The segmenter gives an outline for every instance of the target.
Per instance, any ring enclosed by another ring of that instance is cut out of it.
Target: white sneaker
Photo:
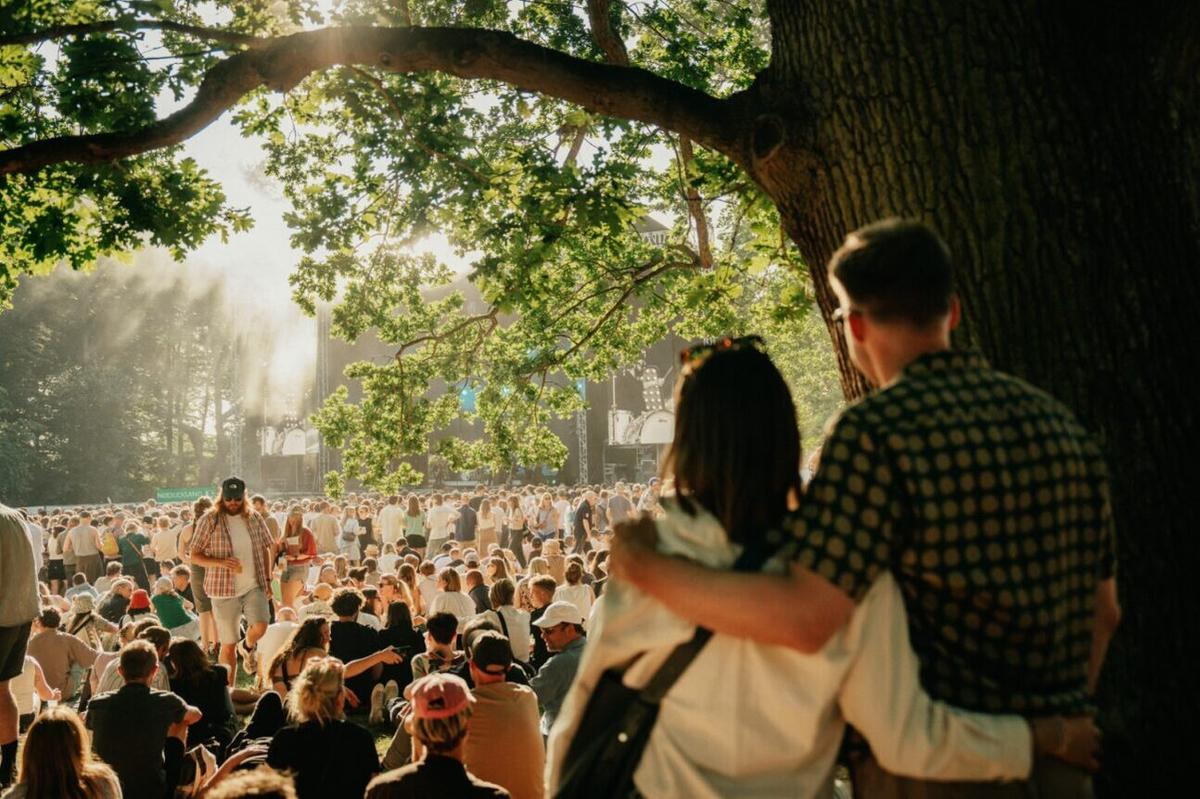
[[[257,671],[257,653],[256,648],[249,648],[245,639],[241,639],[237,645],[236,650],[241,657],[243,662],[243,668],[247,674],[254,675]]]
[[[382,724],[383,720],[383,709],[384,705],[385,689],[382,684],[376,684],[372,690],[370,700],[370,707],[369,724],[376,725]]]
[[[384,703],[385,709],[394,700],[399,697],[400,691],[397,681],[393,680],[389,680],[384,686],[385,690]]]

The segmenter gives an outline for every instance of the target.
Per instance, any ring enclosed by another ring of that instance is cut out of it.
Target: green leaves
[[[64,117],[73,120],[84,132],[121,131],[136,129],[156,119],[154,95],[163,86],[164,76],[153,71],[142,58],[133,40],[124,35],[98,36],[70,39],[61,46],[59,67],[51,77],[51,85],[57,94],[54,109]]]
[[[326,476],[333,491],[350,477],[387,490],[420,479],[408,459],[430,453],[454,470],[562,464],[567,450],[547,424],[581,409],[575,379],[600,379],[640,358],[647,347],[671,332],[690,338],[772,324],[785,336],[809,310],[795,253],[781,236],[774,208],[732,162],[702,149],[684,159],[676,138],[653,127],[587,113],[564,103],[488,82],[469,83],[441,74],[400,75],[347,65],[309,76],[284,98],[261,90],[244,97],[233,118],[245,136],[264,149],[266,174],[280,184],[291,207],[285,218],[300,263],[291,279],[294,299],[310,314],[329,304],[333,333],[350,340],[371,332],[396,351],[388,362],[354,364],[345,375],[362,393],[338,389],[313,419],[329,442],[342,449],[344,473]],[[16,31],[74,22],[118,21],[117,31],[65,38],[55,46],[0,49],[0,147],[71,132],[132,130],[165,113],[161,99],[187,97],[232,45],[187,33],[138,30],[133,18],[204,25],[220,17],[226,30],[267,36],[317,24],[396,24],[402,12],[386,0],[348,0],[329,7],[310,0],[220,0],[211,6],[192,1],[34,3]],[[19,273],[45,271],[61,260],[85,269],[98,257],[158,243],[180,258],[208,237],[244,229],[251,222],[196,165],[171,149],[104,167],[58,166],[0,183],[0,302]],[[635,8],[613,4],[613,23],[635,64],[719,96],[747,88],[766,63],[768,34],[760,3],[749,0],[650,0]],[[603,59],[577,3],[508,3],[501,0],[407,0],[412,24],[493,27],[587,59]],[[462,275],[421,251],[429,234],[439,232],[470,266]],[[660,235],[640,231],[652,215],[667,227]],[[699,245],[701,228],[709,235],[712,257]],[[474,393],[474,405],[457,401],[463,389]],[[777,317],[758,312],[779,305]]]

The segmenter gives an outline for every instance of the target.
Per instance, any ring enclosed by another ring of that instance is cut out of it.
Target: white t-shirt
[[[456,591],[446,591],[437,594],[434,598],[429,611],[429,616],[441,612],[452,613],[458,620],[458,630],[461,634],[464,624],[476,615],[474,602],[472,598],[463,593]]]
[[[232,544],[233,557],[241,562],[241,572],[234,574],[234,596],[241,596],[258,587],[254,561],[254,551],[253,542],[246,521],[241,515],[225,514]]]
[[[422,598],[422,606],[426,608],[430,607],[438,592],[436,578],[432,576],[419,576],[417,586]]]
[[[152,545],[155,557],[160,561],[167,561],[175,559],[178,555],[177,548],[177,534],[174,530],[160,528],[155,534],[152,541]]]
[[[586,620],[589,619],[594,598],[592,590],[588,585],[582,583],[573,586],[568,584],[561,585],[554,591],[553,602],[564,601],[571,602],[580,612],[582,617]],[[585,630],[588,625],[585,621]]]
[[[379,568],[381,573],[395,572],[397,563],[399,560],[399,555],[392,553],[381,555],[378,560]]]
[[[438,541],[445,540],[451,537],[451,532],[449,528],[449,521],[454,511],[448,506],[444,504],[428,510],[427,519],[429,526],[429,541]]]
[[[558,530],[566,530],[566,525],[567,515],[570,510],[570,504],[565,498],[552,503],[558,516]]]
[[[381,539],[384,544],[390,543],[394,544],[403,532],[405,511],[398,505],[388,505],[381,509],[378,516],[379,524],[381,529],[380,533]]]
[[[288,638],[299,625],[296,621],[278,621],[268,626],[262,637],[258,640],[257,647],[258,655],[260,663],[270,664],[281,649]]]
[[[380,619],[375,615],[365,612],[360,611],[357,616],[356,621],[362,625],[378,631],[382,630],[382,624]]]

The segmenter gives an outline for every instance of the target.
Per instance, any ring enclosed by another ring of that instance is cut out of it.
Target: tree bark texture
[[[1191,649],[1197,543],[1188,488],[1183,480],[1197,436],[1195,401],[1186,386],[1197,365],[1191,316],[1200,308],[1200,215],[1196,13],[1126,14],[1078,4],[965,2],[785,2],[770,3],[777,58],[753,89],[761,114],[775,112],[785,121],[783,143],[752,154],[754,176],[778,203],[786,226],[810,265],[825,318],[835,303],[825,279],[825,263],[849,230],[887,216],[917,217],[936,226],[953,251],[965,316],[958,343],[980,347],[996,367],[1023,377],[1066,402],[1100,438],[1109,457],[1118,527],[1119,583],[1124,615],[1101,684],[1102,722],[1106,729],[1103,795],[1132,797],[1154,782],[1181,775],[1196,747],[1187,731],[1198,695]],[[846,378],[852,396],[862,385]]]

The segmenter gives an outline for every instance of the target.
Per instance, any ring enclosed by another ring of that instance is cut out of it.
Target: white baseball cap
[[[539,619],[532,623],[536,626],[547,628],[554,627],[562,623],[583,624],[584,620],[578,608],[573,603],[566,601],[556,601],[547,606],[545,611]]]

